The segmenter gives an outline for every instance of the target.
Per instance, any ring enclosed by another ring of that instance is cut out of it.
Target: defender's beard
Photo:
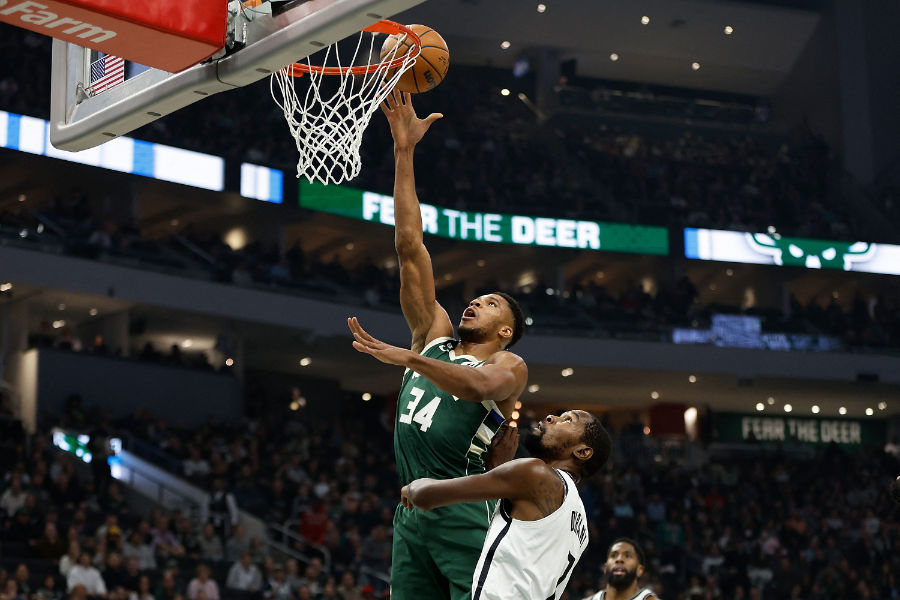
[[[529,430],[523,434],[522,445],[532,457],[546,460],[554,456],[554,448],[549,447],[544,444],[543,439],[544,432],[542,430],[538,435]]]
[[[636,568],[630,571],[627,571],[623,574],[609,574],[608,579],[609,585],[617,590],[621,591],[626,589],[632,585],[637,578]]]

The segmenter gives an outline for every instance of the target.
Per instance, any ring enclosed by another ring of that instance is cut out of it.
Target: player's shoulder
[[[542,480],[550,479],[562,482],[557,472],[544,461],[538,458],[518,458],[508,462],[509,469],[516,477],[535,482]]]
[[[510,368],[524,368],[527,372],[527,366],[523,358],[517,354],[507,350],[499,350],[490,356],[485,362],[487,364],[494,364],[504,366]]]

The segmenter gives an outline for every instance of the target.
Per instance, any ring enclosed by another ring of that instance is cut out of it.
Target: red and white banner
[[[0,0],[0,21],[166,71],[177,72],[205,60],[224,46],[227,17],[227,3],[223,0],[141,0],[133,1],[111,0]]]

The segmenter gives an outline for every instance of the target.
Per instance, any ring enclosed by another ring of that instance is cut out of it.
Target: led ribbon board
[[[876,445],[882,448],[886,441],[886,424],[884,420],[840,418],[833,419],[823,418],[786,417],[729,413],[719,413],[714,416],[714,424],[718,442],[786,442],[793,441],[811,444],[828,444],[833,442],[845,446],[867,446]]]
[[[884,244],[787,237],[776,234],[685,228],[684,233],[685,256],[691,259],[801,267],[815,269],[821,268],[895,275],[900,275],[900,246]]]
[[[623,252],[666,256],[668,252],[668,233],[667,228],[591,221],[463,211],[420,203],[424,231],[429,234],[458,240]],[[363,191],[347,187],[327,186],[300,181],[299,202],[301,207],[365,221],[394,226],[394,206],[392,196]]]
[[[48,122],[42,119],[0,111],[0,147],[46,156],[59,159],[158,179],[221,192],[224,187],[224,161],[221,157],[143,141],[125,137],[113,139],[101,146],[78,152],[70,152],[57,149],[50,144]]]

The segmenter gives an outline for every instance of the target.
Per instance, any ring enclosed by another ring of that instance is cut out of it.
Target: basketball
[[[416,59],[414,65],[402,75],[395,88],[401,91],[411,93],[418,93],[425,92],[434,88],[444,79],[449,68],[449,51],[446,42],[435,30],[423,25],[416,24],[407,26],[420,37],[422,45],[420,54]],[[397,43],[402,43],[397,52],[396,58],[404,56],[413,45],[410,40],[400,41],[404,33],[388,36],[383,45],[381,51],[382,60],[393,50]],[[391,68],[386,75],[389,79],[395,71]]]

